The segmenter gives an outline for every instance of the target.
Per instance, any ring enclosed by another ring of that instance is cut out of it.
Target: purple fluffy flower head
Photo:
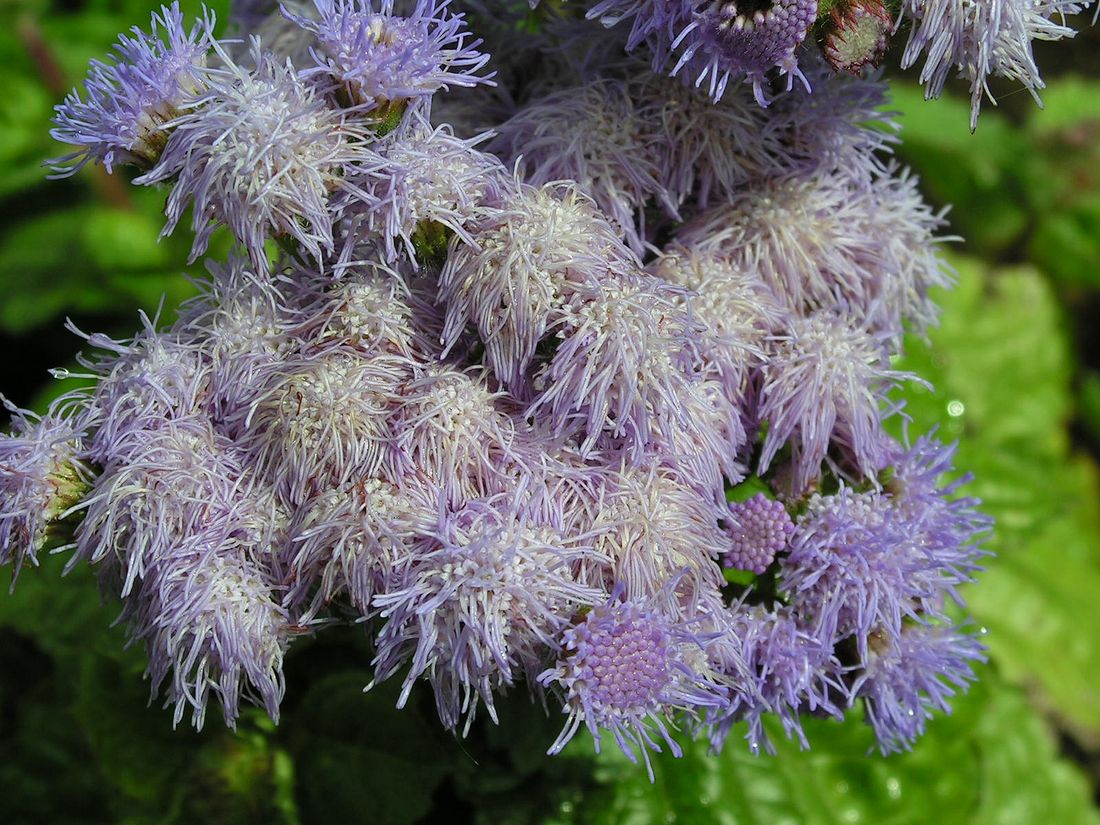
[[[109,173],[117,164],[128,163],[147,169],[156,163],[165,147],[173,121],[183,105],[204,90],[205,82],[202,70],[212,43],[213,15],[208,13],[187,31],[177,2],[153,12],[149,34],[134,27],[132,37],[121,35],[115,48],[117,55],[110,64],[93,60],[85,83],[84,100],[75,88],[55,110],[53,137],[58,141],[80,146],[79,151],[51,161],[51,167],[57,176],[69,176],[92,160],[102,163]]]
[[[941,525],[926,525],[885,492],[855,492],[845,486],[834,496],[813,495],[791,538],[789,554],[782,560],[781,585],[806,623],[815,627],[818,637],[839,640],[852,636],[863,660],[874,633],[885,633],[891,638],[901,633],[904,623],[943,617],[947,597],[962,603],[956,591],[958,584],[972,580],[981,551],[972,544],[975,534],[966,527],[973,521],[969,513],[963,513],[963,525],[952,533]]]
[[[321,356],[272,364],[250,409],[241,411],[241,447],[250,455],[258,472],[271,481],[287,503],[299,503],[309,495],[378,472],[393,436],[388,422],[398,403],[398,387],[408,376],[404,360],[394,357],[362,358],[356,353],[336,351]]]
[[[594,738],[597,752],[601,745],[601,730],[609,730],[624,753],[634,762],[639,749],[652,779],[649,751],[660,752],[662,739],[676,757],[682,754],[680,747],[670,735],[668,715],[679,710],[691,713],[725,704],[723,691],[696,668],[705,669],[705,638],[691,632],[687,625],[661,612],[651,600],[624,600],[622,587],[616,587],[608,601],[587,612],[582,619],[562,633],[562,652],[555,666],[539,675],[539,683],[561,687],[568,721],[548,752],[558,754],[584,723]]]
[[[868,721],[874,730],[882,754],[908,749],[921,734],[935,710],[951,713],[948,699],[960,691],[964,691],[975,678],[972,663],[986,661],[983,645],[972,635],[949,625],[913,623],[904,626],[899,633],[878,633],[871,637],[863,670],[852,685],[852,693],[865,701]]]
[[[592,572],[597,573],[605,587],[617,582],[627,600],[643,600],[670,590],[674,581],[678,596],[690,603],[706,593],[717,593],[723,583],[717,560],[720,549],[729,543],[718,523],[724,515],[723,508],[673,470],[652,467],[647,469],[629,468],[604,473],[594,494],[589,520],[581,520],[573,528],[594,535],[594,546],[606,563]]]
[[[746,735],[752,753],[759,753],[762,746],[768,752],[774,751],[763,725],[763,714],[772,712],[778,717],[788,737],[796,737],[804,749],[809,746],[800,723],[800,713],[806,710],[840,717],[842,713],[835,700],[845,695],[841,679],[843,668],[833,654],[832,645],[823,641],[800,625],[794,613],[786,608],[770,611],[758,606],[735,605],[731,610],[728,632],[739,640],[737,667],[729,673],[731,701],[728,708],[713,717],[712,744],[722,747],[735,721],[745,720],[748,724]]]
[[[367,231],[383,236],[387,259],[392,261],[398,257],[398,242],[412,260],[416,260],[415,235],[428,221],[441,226],[469,245],[475,243],[467,227],[477,222],[489,204],[498,204],[511,189],[512,180],[497,158],[475,148],[487,135],[467,140],[456,138],[449,126],[434,128],[414,113],[404,127],[388,135],[383,143],[377,146],[378,154],[360,164],[349,184],[352,213],[364,223]]]
[[[383,0],[376,6],[374,0],[314,0],[319,19],[296,14],[284,8],[283,15],[316,36],[316,45],[311,51],[318,67],[306,71],[307,75],[329,77],[339,87],[342,102],[358,108],[379,108],[387,103],[416,98],[430,98],[437,90],[451,86],[468,87],[491,82],[491,76],[478,74],[490,57],[478,51],[481,40],[470,40],[462,14],[450,14],[449,0],[417,0],[411,12],[403,17],[394,13],[394,0]]]
[[[540,341],[563,320],[563,306],[582,286],[601,283],[615,276],[634,271],[638,265],[605,218],[574,185],[552,185],[540,187],[519,184],[503,203],[471,228],[473,244],[453,243],[439,279],[439,298],[446,306],[445,343],[452,347],[470,323],[475,325],[485,347],[485,361],[499,380],[521,398],[529,389],[527,372]]]
[[[698,329],[695,320],[673,300],[677,289],[654,277],[621,278],[583,291],[565,308],[557,337],[562,339],[552,359],[534,379],[538,394],[528,409],[528,415],[545,412],[555,434],[582,431],[582,450],[590,450],[602,433],[621,440],[634,461],[639,459],[651,444],[670,441],[675,430],[704,424],[687,413],[687,402],[696,390],[688,373],[694,361],[693,337]]]
[[[14,562],[13,581],[25,560],[37,564],[36,553],[57,538],[64,544],[63,534],[58,534],[67,511],[79,502],[90,486],[91,472],[82,459],[82,433],[76,420],[70,416],[50,415],[40,418],[16,407],[0,395],[0,401],[12,415],[12,434],[0,434],[0,564]]]
[[[373,599],[386,623],[378,635],[377,679],[387,678],[412,657],[398,706],[403,706],[417,678],[426,673],[433,684],[440,717],[446,727],[454,728],[464,714],[468,731],[480,699],[495,722],[493,691],[511,685],[523,674],[532,684],[547,648],[556,649],[558,634],[577,610],[600,601],[603,592],[576,582],[570,568],[592,552],[580,540],[567,538],[529,518],[520,491],[471,501],[457,511],[443,513],[426,538],[425,550],[407,559],[405,580]]]
[[[291,560],[287,603],[304,608],[299,622],[308,621],[340,595],[345,594],[353,607],[364,617],[371,615],[373,597],[401,580],[400,572],[424,536],[431,535],[438,519],[441,497],[438,491],[413,479],[404,479],[401,487],[379,478],[361,478],[344,487],[327,490],[309,501],[292,527],[293,556]]]
[[[513,470],[525,465],[523,445],[514,419],[499,405],[505,394],[490,389],[483,375],[473,370],[463,372],[441,364],[429,369],[402,387],[390,422],[394,435],[392,447],[388,453],[387,470],[392,477],[399,478],[413,472],[421,473],[444,491],[449,501],[456,502],[497,492],[507,487]]]
[[[831,446],[840,448],[843,458],[851,462],[864,476],[871,477],[880,465],[883,449],[881,404],[887,390],[900,378],[914,377],[888,369],[880,344],[861,330],[853,329],[837,313],[821,311],[806,318],[793,318],[787,333],[775,336],[769,362],[764,366],[759,411],[760,419],[769,425],[759,463],[761,472],[767,470],[781,447],[790,442],[792,449],[791,491],[801,493],[817,478]]]
[[[269,268],[264,242],[271,237],[288,239],[316,261],[333,249],[331,194],[344,187],[344,178],[349,166],[364,158],[370,131],[346,121],[294,72],[289,63],[283,64],[253,39],[250,56],[255,68],[238,66],[222,48],[214,46],[225,66],[204,73],[209,88],[172,122],[173,132],[155,169],[135,181],[144,184],[175,181],[166,207],[167,221],[163,234],[172,232],[190,203],[196,237],[192,249],[192,259],[203,253],[214,230],[224,223],[243,246],[255,268],[265,274]]]
[[[166,704],[175,704],[174,723],[178,724],[189,706],[196,729],[202,727],[210,691],[218,695],[226,724],[234,728],[242,693],[258,702],[276,722],[285,686],[281,664],[290,633],[288,615],[277,603],[273,586],[240,548],[224,524],[210,530],[218,536],[197,535],[175,548],[170,556],[160,560],[145,576],[139,589],[128,601],[123,617],[130,620],[133,638],[145,641],[149,655],[148,671],[154,696],[164,681],[169,680]]]
[[[767,72],[775,67],[788,76],[788,91],[796,78],[808,82],[799,69],[795,51],[805,38],[817,15],[817,0],[712,0],[701,5],[693,14],[693,18],[673,42],[673,48],[683,46],[683,51],[672,73],[676,74],[685,69],[696,74],[696,86],[708,81],[712,98],[721,99],[729,79],[743,76],[752,85],[757,102],[762,106],[769,105],[763,90]]]
[[[575,180],[582,191],[589,195],[622,234],[630,248],[639,255],[644,253],[646,202],[652,198],[669,216],[678,217],[673,195],[662,185],[653,145],[659,138],[631,99],[626,84],[618,80],[601,79],[541,96],[501,125],[489,147],[507,162],[524,161],[527,182],[538,185],[564,180]]]
[[[794,529],[794,524],[782,502],[770,499],[761,492],[746,501],[730,504],[727,528],[733,545],[727,550],[722,559],[724,566],[760,574],[764,572],[779,553],[785,549],[789,538]]]
[[[901,12],[913,24],[901,61],[903,69],[911,66],[924,56],[920,77],[927,97],[939,97],[953,69],[970,82],[971,102],[970,129],[976,128],[983,95],[989,95],[989,77],[999,76],[1020,82],[1038,100],[1038,91],[1044,87],[1032,50],[1032,40],[1057,40],[1074,36],[1075,31],[1059,21],[1086,8],[1090,4],[1081,0],[988,0],[978,3],[963,3],[956,0],[903,0]]]

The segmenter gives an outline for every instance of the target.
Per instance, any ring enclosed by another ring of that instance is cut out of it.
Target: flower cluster
[[[198,256],[213,231],[228,230],[238,245],[167,328],[148,320],[130,341],[85,334],[92,387],[63,397],[42,419],[15,409],[12,433],[0,437],[0,563],[33,564],[43,547],[65,544],[121,600],[132,637],[146,646],[154,691],[201,726],[212,691],[231,726],[245,697],[276,717],[284,690],[283,663],[295,640],[346,619],[370,634],[375,682],[402,674],[401,703],[428,682],[444,726],[464,732],[501,691],[522,686],[566,717],[554,754],[580,730],[611,735],[631,759],[677,745],[679,728],[721,744],[743,722],[752,748],[768,747],[761,720],[772,714],[802,743],[801,713],[841,715],[861,703],[884,751],[908,746],[952,693],[966,685],[983,648],[950,606],[977,571],[989,523],[950,481],[951,450],[930,436],[899,442],[887,434],[899,384],[919,378],[891,367],[906,334],[936,322],[930,291],[953,278],[939,254],[943,220],[922,201],[914,178],[888,159],[894,136],[879,82],[832,72],[826,61],[857,63],[860,42],[881,49],[881,16],[870,1],[832,15],[833,26],[860,25],[815,57],[807,44],[817,5],[803,0],[698,4],[601,1],[592,17],[633,20],[628,46],[651,42],[655,60],[710,86],[708,95],[600,44],[609,35],[584,22],[550,24],[506,76],[508,107],[495,136],[471,136],[439,115],[485,104],[487,56],[446,1],[318,0],[261,17],[251,5],[234,16],[248,42],[216,41],[209,18],[188,31],[175,6],[154,14],[152,31],[123,38],[115,64],[94,64],[86,88],[57,107],[57,136],[81,148],[64,162],[137,166],[136,184],[168,187],[167,232],[190,206]],[[907,3],[917,45],[938,13]],[[764,93],[776,68],[798,82],[774,98]],[[935,51],[974,68],[965,52]]]

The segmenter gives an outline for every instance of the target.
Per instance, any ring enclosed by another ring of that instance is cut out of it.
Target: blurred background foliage
[[[279,726],[249,711],[235,733],[222,728],[214,713],[205,731],[172,730],[170,714],[148,700],[141,651],[125,648],[115,604],[100,604],[91,572],[80,569],[61,579],[61,557],[24,572],[13,595],[0,597],[0,821],[7,823],[407,823],[436,821],[502,823],[971,823],[1006,825],[1100,823],[1100,481],[1100,332],[1100,36],[1087,29],[1076,42],[1038,49],[1049,83],[1041,111],[1024,95],[1011,93],[983,111],[978,133],[970,135],[962,97],[926,104],[911,79],[894,81],[894,105],[904,126],[900,159],[921,174],[925,193],[937,205],[953,204],[952,229],[966,240],[950,245],[960,283],[942,299],[943,323],[924,340],[912,339],[904,365],[929,379],[936,389],[909,391],[910,434],[938,426],[941,437],[960,440],[957,465],[975,474],[971,490],[998,521],[988,570],[966,594],[991,652],[979,681],[909,754],[884,758],[871,753],[872,736],[858,721],[810,720],[808,753],[775,732],[776,756],[752,757],[734,735],[718,759],[693,745],[682,760],[656,759],[657,783],[615,751],[596,758],[582,735],[556,760],[541,755],[561,722],[520,697],[504,703],[500,728],[481,723],[461,742],[441,731],[423,690],[399,713],[388,685],[363,694],[371,655],[361,628],[339,628],[297,643],[288,657],[288,697]],[[87,169],[70,180],[46,181],[42,161],[64,151],[47,136],[52,107],[83,74],[90,58],[104,56],[119,31],[148,22],[148,0],[0,0],[0,341],[5,353],[2,388],[16,403],[41,408],[66,382],[48,382],[46,369],[70,364],[80,342],[61,328],[66,315],[81,328],[125,337],[134,330],[138,309],[169,321],[173,306],[189,294],[186,233],[158,242],[163,195]]]

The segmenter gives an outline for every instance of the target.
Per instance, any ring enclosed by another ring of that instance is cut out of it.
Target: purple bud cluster
[[[508,89],[487,88],[486,57],[446,1],[317,0],[256,20],[248,43],[213,40],[211,20],[188,33],[174,6],[155,15],[152,33],[124,39],[114,66],[94,65],[83,102],[76,93],[57,108],[58,135],[82,148],[69,161],[138,166],[137,184],[166,186],[168,230],[191,208],[197,256],[220,226],[238,243],[167,328],[148,320],[129,342],[81,332],[93,354],[81,356],[95,387],[63,397],[42,420],[17,411],[11,435],[0,437],[0,561],[29,562],[65,528],[73,564],[90,563],[148,653],[154,691],[200,726],[212,692],[231,726],[244,696],[277,716],[293,642],[341,620],[357,621],[372,642],[374,682],[402,674],[401,704],[427,682],[445,727],[467,731],[481,708],[495,722],[497,695],[521,685],[566,717],[554,754],[584,726],[598,742],[606,731],[632,759],[666,748],[678,754],[674,730],[707,736],[718,748],[743,723],[752,749],[768,746],[761,720],[772,714],[802,742],[801,713],[840,715],[861,702],[884,750],[907,746],[983,656],[981,646],[947,609],[976,571],[988,522],[950,481],[951,451],[930,437],[899,444],[884,431],[896,385],[916,377],[890,368],[906,333],[936,321],[930,290],[952,280],[939,254],[941,220],[887,155],[895,139],[879,82],[830,72],[822,57],[798,52],[814,4],[694,7],[679,30],[652,18],[677,4],[602,2],[594,16],[634,17],[633,46],[659,30],[689,44],[679,65],[722,86],[736,73],[750,78],[716,101],[602,45],[599,27],[555,24],[498,76]],[[805,81],[761,108],[758,98],[773,65]],[[484,112],[500,112],[497,135],[461,135]]]

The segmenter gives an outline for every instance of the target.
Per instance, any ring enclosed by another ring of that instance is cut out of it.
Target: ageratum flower
[[[18,408],[0,395],[0,401],[12,417],[11,434],[0,434],[0,564],[13,563],[13,581],[25,561],[37,565],[37,552],[45,547],[67,511],[79,502],[90,484],[91,471],[82,457],[82,447],[85,436],[78,414],[57,413],[39,417]]]
[[[443,502],[438,491],[411,478],[402,479],[401,487],[379,478],[364,478],[353,481],[348,487],[325,490],[303,507],[290,530],[290,583],[285,601],[302,613],[299,622],[309,621],[331,602],[345,594],[353,607],[364,617],[371,615],[374,596],[401,582],[402,571],[420,543],[433,534]]]
[[[465,28],[464,14],[450,14],[448,0],[417,0],[409,14],[400,17],[394,10],[394,0],[383,0],[376,6],[374,0],[314,0],[318,19],[282,8],[286,17],[315,35],[317,44],[311,51],[317,67],[305,71],[303,76],[326,77],[339,87],[345,103],[361,110],[377,108],[387,103],[410,99],[429,99],[437,90],[451,86],[467,87],[491,82],[491,75],[478,74],[490,58],[477,50],[481,40],[472,40]]]
[[[301,357],[271,365],[250,408],[239,411],[240,443],[260,475],[274,484],[285,504],[301,504],[307,497],[377,473],[394,435],[390,421],[399,403],[399,387],[410,377],[407,362],[395,357],[361,357],[356,353],[336,350],[319,357]]]
[[[352,203],[350,211],[359,221],[356,228],[382,236],[387,259],[392,261],[398,257],[398,241],[406,254],[415,262],[417,255],[413,236],[427,221],[440,225],[468,244],[475,244],[469,230],[486,211],[486,207],[498,205],[513,189],[512,179],[496,157],[475,148],[489,136],[481,135],[469,140],[457,139],[448,125],[433,129],[421,116],[413,115],[404,126],[371,148],[377,152],[359,165],[354,176],[348,183]]]
[[[705,427],[706,422],[688,415],[687,406],[695,389],[689,372],[695,361],[693,338],[699,329],[689,313],[675,304],[676,289],[656,278],[643,276],[620,279],[588,288],[565,307],[556,337],[561,339],[551,360],[534,378],[537,394],[525,413],[529,416],[544,415],[555,435],[580,432],[582,452],[593,448],[601,434],[623,439],[631,461],[639,461],[654,443],[667,443],[678,430]]]
[[[544,660],[544,651],[556,649],[559,634],[577,610],[601,601],[605,593],[576,582],[570,566],[591,554],[581,540],[560,536],[553,529],[530,522],[520,503],[522,494],[471,500],[462,509],[442,515],[422,551],[409,555],[405,581],[373,599],[385,623],[377,638],[376,677],[383,680],[409,662],[398,705],[403,707],[417,678],[425,674],[432,683],[441,722],[453,730],[465,714],[464,734],[470,728],[480,699],[492,719],[496,721],[493,692],[510,685],[523,675],[531,685]]]
[[[762,371],[763,382],[760,391],[759,418],[769,425],[758,464],[761,474],[768,469],[782,446],[790,443],[792,463],[790,489],[795,494],[805,491],[819,475],[824,461],[831,448],[840,449],[843,459],[850,462],[864,477],[872,477],[881,464],[883,449],[881,420],[890,409],[883,409],[887,392],[903,379],[916,377],[889,369],[881,344],[861,330],[852,328],[839,314],[825,311],[791,321],[788,330],[773,337],[768,360]]]
[[[153,697],[167,680],[166,705],[174,705],[174,723],[178,725],[189,706],[196,729],[203,726],[209,695],[212,691],[219,697],[226,726],[235,727],[241,694],[259,703],[275,722],[285,687],[281,664],[291,631],[286,612],[278,605],[275,589],[242,545],[246,543],[232,535],[236,525],[227,521],[210,525],[206,530],[175,545],[171,554],[160,559],[145,575],[138,590],[127,599],[122,618],[130,622],[132,639],[146,642]]]
[[[789,92],[796,77],[808,86],[808,81],[799,69],[796,50],[806,37],[817,16],[817,0],[713,0],[700,4],[693,12],[692,19],[673,41],[672,48],[684,48],[672,72],[673,76],[685,69],[694,77],[697,86],[709,80],[708,91],[716,101],[722,97],[730,79],[742,77],[753,86],[754,97],[760,106],[768,106],[768,100],[764,92],[766,73],[775,68],[788,77],[787,86]]]
[[[767,610],[760,606],[739,605],[730,609],[728,633],[740,640],[740,655],[744,665],[726,677],[731,681],[729,707],[713,715],[711,741],[715,748],[721,748],[736,721],[747,721],[746,738],[753,753],[759,753],[762,746],[767,752],[775,752],[763,726],[764,714],[772,713],[779,719],[788,737],[796,737],[804,749],[810,746],[801,727],[800,714],[807,711],[841,717],[844,711],[836,703],[847,695],[842,678],[844,669],[833,653],[832,645],[800,626],[796,613],[787,608]]]
[[[209,88],[172,121],[172,134],[155,168],[135,181],[142,184],[175,181],[167,202],[164,235],[172,233],[189,204],[193,211],[192,227],[196,235],[190,257],[197,258],[206,248],[215,228],[225,224],[245,249],[255,269],[266,274],[270,268],[264,245],[267,238],[282,238],[297,245],[315,261],[334,249],[330,197],[343,187],[348,168],[364,158],[370,131],[328,107],[320,96],[297,75],[289,64],[281,64],[253,39],[250,56],[254,69],[235,64],[221,46],[214,46],[224,65],[203,73]]]
[[[745,501],[729,504],[726,528],[733,543],[721,557],[724,566],[761,574],[769,567],[779,553],[785,550],[790,536],[794,529],[794,524],[782,502],[770,499],[761,492]]]
[[[769,127],[771,116],[738,88],[730,91],[718,102],[712,101],[695,88],[653,71],[643,64],[628,66],[627,82],[630,97],[644,126],[644,141],[652,155],[661,188],[678,208],[689,203],[700,209],[723,202],[751,179],[773,175],[788,165],[784,159],[788,151],[781,141],[782,131]]]
[[[900,126],[889,106],[889,89],[886,83],[872,75],[860,77],[837,73],[825,60],[808,53],[801,60],[800,69],[810,82],[811,91],[799,85],[778,98],[767,110],[768,130],[774,130],[785,150],[772,177],[805,180],[837,176],[851,186],[866,188],[871,185],[873,175],[884,168],[883,158],[888,158],[897,142]]]
[[[453,243],[439,278],[439,299],[446,305],[446,324],[442,336],[450,349],[471,323],[475,326],[485,347],[485,362],[512,393],[522,398],[529,388],[527,371],[535,356],[537,345],[563,320],[565,303],[584,285],[597,284],[637,270],[637,261],[620,241],[615,230],[574,185],[566,184],[535,188],[521,183],[516,192],[471,229],[473,245]]]
[[[953,471],[952,461],[957,445],[945,445],[935,440],[931,433],[921,437],[910,446],[894,445],[890,448],[888,477],[885,486],[895,507],[914,528],[920,531],[927,545],[934,548],[938,558],[945,560],[953,558],[963,568],[974,571],[977,557],[982,555],[975,542],[992,530],[993,520],[976,509],[980,501],[974,497],[959,495],[959,489],[973,479],[970,473],[958,475],[952,480],[944,481]]]
[[[208,12],[187,32],[177,1],[152,14],[149,34],[134,27],[132,37],[121,35],[115,49],[117,56],[109,63],[93,60],[85,84],[84,100],[75,88],[55,110],[53,136],[58,141],[82,147],[77,151],[49,162],[58,177],[70,176],[90,161],[101,162],[110,173],[117,164],[132,164],[148,170],[159,160],[180,110],[205,89],[204,65],[213,41],[214,16]]]
[[[670,735],[670,716],[677,711],[693,714],[723,706],[726,700],[722,688],[693,667],[706,644],[706,638],[692,631],[691,623],[680,621],[663,612],[652,600],[625,598],[623,588],[617,587],[606,602],[597,606],[562,634],[562,651],[555,665],[538,676],[541,685],[558,687],[564,694],[564,713],[568,716],[565,726],[547,753],[558,754],[584,724],[593,736],[596,750],[600,750],[602,730],[610,731],[624,754],[636,763],[639,750],[653,780],[649,751],[662,752],[661,739],[675,756],[681,755],[681,748]]]
[[[962,583],[972,580],[981,551],[972,545],[974,535],[960,528],[950,541],[932,541],[920,521],[910,518],[887,493],[873,492],[858,493],[844,486],[835,496],[814,495],[789,542],[790,552],[781,562],[781,589],[790,594],[792,605],[820,639],[840,640],[852,636],[863,661],[876,632],[892,638],[900,634],[905,623],[943,617],[945,600]],[[936,537],[946,539],[946,530]],[[965,525],[971,518],[964,513]]]
[[[690,19],[694,3],[690,0],[599,0],[585,15],[590,19],[598,20],[607,28],[626,20],[631,21],[631,28],[627,36],[626,49],[631,52],[647,40],[654,49],[654,63],[659,66],[668,58],[668,44],[675,32],[679,31]]]
[[[523,432],[503,405],[505,394],[490,389],[483,374],[472,368],[466,372],[440,364],[429,369],[403,386],[389,422],[393,432],[392,447],[387,453],[387,473],[397,480],[410,473],[421,473],[433,484],[442,489],[450,502],[458,502],[510,489],[514,471],[527,463]]]
[[[397,356],[411,362],[428,363],[439,356],[439,335],[435,328],[441,326],[434,306],[410,287],[400,271],[379,260],[370,260],[344,267],[339,280],[314,272],[296,272],[295,284],[302,292],[294,333],[309,351],[316,352],[334,348],[353,349],[365,357],[379,355]]]
[[[939,258],[936,231],[945,223],[942,213],[933,213],[920,196],[913,176],[892,166],[876,171],[871,164],[863,181],[854,181],[841,174],[821,175],[784,183],[759,183],[743,189],[727,204],[705,212],[682,228],[676,238],[682,245],[725,258],[733,270],[755,272],[791,310],[803,314],[844,304],[844,314],[874,333],[888,335],[897,347],[906,322],[920,330],[936,319],[936,309],[928,294],[932,287],[951,283],[946,264]]]
[[[121,460],[131,450],[141,450],[144,433],[159,429],[168,421],[190,419],[201,416],[210,381],[209,369],[200,348],[193,342],[171,332],[158,332],[153,321],[141,312],[143,329],[129,341],[116,341],[100,333],[86,335],[70,325],[71,329],[103,352],[96,359],[78,355],[78,361],[89,369],[89,375],[98,379],[84,405],[95,428],[86,445],[88,459],[100,464]]]
[[[788,315],[769,287],[751,270],[741,269],[717,252],[703,252],[674,242],[646,267],[649,273],[692,291],[678,299],[705,328],[696,343],[700,358],[698,366],[702,373],[719,381],[727,398],[741,409],[748,425],[755,404],[750,377],[766,362],[766,339],[786,327]]]
[[[208,278],[199,282],[200,294],[180,307],[180,316],[170,335],[201,359],[203,380],[198,396],[201,407],[221,431],[235,438],[241,434],[231,428],[240,418],[239,412],[251,405],[267,371],[290,356],[299,345],[292,332],[292,310],[285,297],[268,278],[258,274],[243,256],[232,255],[226,264],[207,261]]]
[[[902,16],[910,20],[913,26],[900,63],[905,69],[925,57],[920,76],[927,97],[939,97],[953,68],[970,82],[971,102],[970,127],[975,130],[983,96],[990,95],[988,80],[993,75],[1020,82],[1038,100],[1038,91],[1044,87],[1032,50],[1032,40],[1057,40],[1074,36],[1075,30],[1057,21],[1081,11],[1090,4],[1079,0],[988,0],[984,2],[962,3],[955,0],[905,0],[902,4]]]
[[[593,536],[594,546],[604,565],[590,572],[600,576],[599,583],[608,588],[617,583],[628,600],[645,600],[667,591],[671,581],[676,581],[677,593],[686,605],[719,591],[723,583],[717,558],[730,544],[719,524],[725,513],[713,494],[708,497],[674,471],[667,468],[626,469],[605,471],[593,493],[598,497],[588,510],[592,521],[577,518],[572,529]],[[671,615],[674,606],[666,605]],[[583,506],[583,497],[576,503]]]
[[[644,253],[646,205],[651,200],[671,217],[678,217],[676,200],[663,186],[653,145],[658,139],[632,101],[624,82],[605,78],[538,97],[499,126],[488,148],[510,164],[522,158],[528,183],[536,185],[573,179],[620,231],[629,247],[639,255]]]
[[[921,735],[934,710],[950,713],[949,698],[966,689],[975,678],[972,662],[985,662],[984,647],[974,636],[949,625],[915,623],[905,625],[899,633],[875,633],[871,637],[863,669],[852,685],[852,694],[864,700],[868,721],[874,730],[882,754],[909,749],[914,741]]]
[[[253,500],[253,478],[230,440],[216,433],[209,421],[196,416],[164,421],[160,427],[129,432],[117,452],[106,451],[100,456],[104,467],[80,506],[85,514],[76,531],[76,550],[68,567],[82,561],[106,567],[104,575],[116,581],[121,596],[127,596],[153,565],[172,555],[180,544],[202,533],[213,525],[226,529],[229,542],[246,509],[241,502]]]

